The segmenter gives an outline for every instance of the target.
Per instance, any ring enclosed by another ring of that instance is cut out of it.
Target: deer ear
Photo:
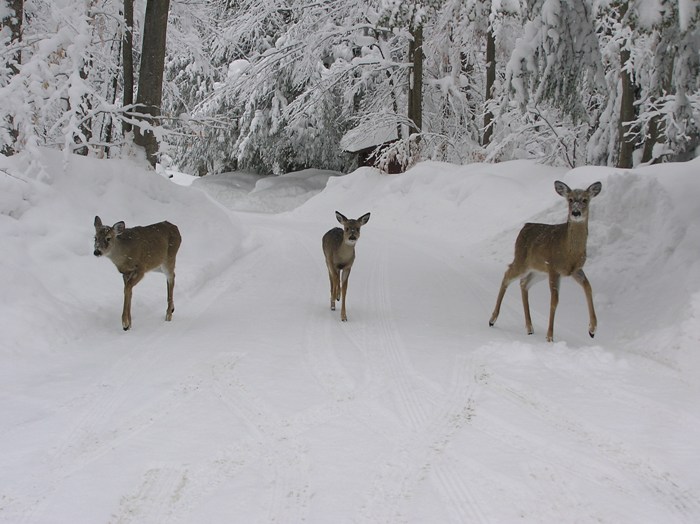
[[[94,223],[95,228],[98,229],[102,227],[102,222],[99,216],[95,216]]]
[[[370,217],[370,213],[366,213],[366,214],[362,216],[357,220],[363,225],[364,225],[368,222]]]
[[[601,182],[595,182],[589,186],[587,190],[590,194],[591,198],[596,196],[601,192],[602,186]]]
[[[124,232],[125,228],[125,222],[123,221],[119,221],[113,225],[113,231],[114,229],[116,236],[120,235]]]
[[[347,220],[347,218],[339,212],[335,210],[335,214],[337,219],[339,223],[344,224]]]
[[[565,197],[566,197],[571,190],[570,190],[569,186],[564,183],[560,181],[555,181],[554,184],[555,190],[560,196]]]

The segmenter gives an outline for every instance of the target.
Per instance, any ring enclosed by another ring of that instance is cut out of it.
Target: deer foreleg
[[[560,275],[551,271],[549,275],[550,294],[551,292],[550,311],[549,322],[546,340],[549,342],[553,342],[553,330],[555,314],[559,299],[559,293]]]
[[[498,295],[496,304],[489,321],[489,326],[493,326],[495,323],[500,313],[500,308],[505,294],[507,289],[511,282],[517,278],[517,276],[512,270],[512,263],[505,273],[500,287]]]
[[[594,337],[597,327],[597,319],[594,308],[592,296],[592,288],[583,270],[581,268],[572,275],[576,282],[577,282],[583,287],[587,302],[589,314],[589,334],[592,339]]]
[[[124,286],[124,300],[122,316],[122,326],[125,331],[131,328],[131,304],[133,287],[143,278],[144,273],[136,271],[123,274]]]
[[[350,266],[341,272],[342,290],[341,316],[341,321],[347,321],[346,306],[346,297],[348,285],[348,281],[350,272]]]
[[[328,271],[330,284],[330,309],[334,311],[336,308],[335,303],[339,298],[340,291],[340,287],[339,283],[340,277],[338,270],[334,268],[329,263],[328,267]]]

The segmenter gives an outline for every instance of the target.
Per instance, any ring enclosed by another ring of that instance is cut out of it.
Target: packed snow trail
[[[588,337],[585,300],[579,286],[564,279],[553,344],[544,342],[549,294],[546,284],[534,286],[531,298],[535,335],[526,336],[519,293],[509,290],[497,326],[489,328],[488,320],[520,220],[506,213],[501,231],[493,219],[483,226],[458,219],[487,198],[519,198],[518,217],[530,203],[508,165],[491,181],[431,163],[399,177],[382,177],[366,170],[330,181],[327,188],[293,212],[266,214],[221,209],[194,188],[171,190],[167,182],[130,178],[131,189],[110,181],[114,201],[101,201],[105,215],[121,220],[120,206],[149,204],[150,183],[184,234],[178,261],[173,322],[163,322],[165,282],[161,274],[150,274],[135,288],[131,331],[121,331],[121,278],[110,263],[90,256],[93,210],[35,196],[37,209],[47,206],[85,239],[74,241],[77,253],[55,258],[54,275],[32,273],[42,266],[32,253],[62,253],[48,236],[35,235],[28,217],[17,222],[32,249],[24,251],[26,273],[52,292],[35,296],[34,338],[44,342],[36,348],[17,337],[2,345],[6,373],[0,405],[9,420],[0,430],[0,521],[10,523],[139,522],[393,522],[697,522],[700,518],[700,470],[695,435],[700,434],[698,388],[686,369],[655,347],[641,347],[646,336],[662,344],[693,344],[700,305],[679,321],[674,337],[664,328],[647,332],[626,315],[635,304],[643,318],[652,317],[643,287],[633,287],[634,276],[652,268],[635,267],[625,253],[614,256],[600,238],[618,238],[618,249],[635,235],[621,219],[612,231],[593,214],[591,255],[587,267],[599,305],[600,330],[594,341]],[[329,287],[320,236],[335,224],[334,209],[354,217],[371,210],[373,219],[363,228],[349,284],[346,324],[328,307]],[[555,194],[524,217],[555,221],[564,214]],[[551,192],[551,175],[533,171],[520,174]],[[653,232],[651,246],[661,246],[654,260],[682,256],[683,247],[667,252]],[[86,193],[105,187],[101,178],[82,178],[79,183]],[[62,308],[83,316],[62,325],[63,315],[45,314]],[[607,188],[620,200],[622,185],[603,182],[602,209]],[[21,251],[24,245],[5,231],[7,241]],[[440,203],[445,192],[461,204]],[[74,278],[76,266],[85,276],[81,283]],[[668,304],[679,312],[685,304]]]

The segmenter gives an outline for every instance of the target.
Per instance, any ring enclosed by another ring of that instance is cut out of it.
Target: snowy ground
[[[339,178],[313,171],[254,183],[250,176],[170,180],[125,161],[101,161],[46,153],[42,159],[0,158],[0,450],[0,522],[26,523],[381,523],[516,522],[700,523],[700,282],[700,161],[623,172],[604,168],[583,168],[568,172],[527,162],[462,166],[425,162],[403,175],[385,176],[367,168]],[[487,324],[519,228],[527,221],[563,221],[566,204],[552,189],[557,177],[577,188],[601,179],[604,191],[592,202],[587,273],[592,283],[599,321],[597,338],[588,338],[585,299],[579,286],[564,280],[552,344],[544,342],[548,309],[548,286],[540,282],[531,293],[535,335],[526,336],[517,284],[510,288],[495,328]],[[178,258],[174,321],[166,324],[164,276],[151,273],[135,288],[132,331],[121,330],[122,279],[110,261],[92,256],[93,218],[97,213],[108,224],[124,219],[128,226],[169,219],[180,227],[184,241]],[[360,238],[350,282],[347,324],[328,308],[328,279],[320,247],[322,233],[335,226],[335,209],[350,217],[373,213]]]

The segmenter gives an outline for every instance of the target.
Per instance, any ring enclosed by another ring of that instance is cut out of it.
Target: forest
[[[1,0],[0,149],[5,155],[46,147],[82,155],[116,158],[132,155],[143,146],[148,161],[200,176],[240,169],[273,175],[311,167],[349,172],[358,166],[358,149],[371,148],[367,162],[387,171],[392,164],[404,169],[423,159],[463,164],[528,158],[559,166],[601,165],[624,168],[692,158],[700,144],[700,4],[699,0],[303,0]]]

